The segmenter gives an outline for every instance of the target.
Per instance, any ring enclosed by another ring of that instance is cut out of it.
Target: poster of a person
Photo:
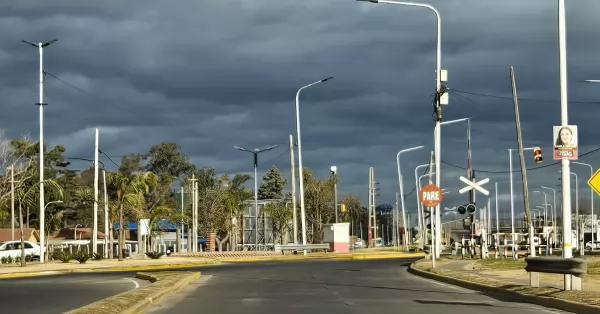
[[[577,134],[577,125],[571,125],[569,126],[554,126],[553,129],[554,139],[553,137],[554,147],[554,159],[559,160],[564,159],[577,160],[578,157],[577,152],[578,147]]]

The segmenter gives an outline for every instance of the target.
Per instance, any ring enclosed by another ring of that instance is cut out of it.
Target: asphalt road
[[[320,260],[273,262],[258,262],[242,264],[233,264],[201,268],[202,274],[201,278],[177,294],[161,301],[145,313],[151,314],[167,313],[172,314],[202,313],[287,314],[302,313],[354,314],[375,313],[417,313],[423,311],[429,313],[460,314],[471,313],[510,313],[529,314],[552,313],[568,313],[509,300],[501,300],[476,292],[424,279],[408,273],[406,269],[411,260],[393,259],[384,260]]]
[[[33,277],[27,278],[0,279],[0,312],[7,313],[48,314],[62,313],[97,301],[116,294],[130,290],[149,283],[146,281],[134,279],[121,273],[106,273],[100,274],[79,273],[75,274]]]

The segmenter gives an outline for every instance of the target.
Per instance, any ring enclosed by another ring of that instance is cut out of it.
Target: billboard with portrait
[[[567,159],[572,160],[578,160],[578,134],[576,125],[571,125],[567,126],[553,126],[553,151],[554,159],[557,160]]]

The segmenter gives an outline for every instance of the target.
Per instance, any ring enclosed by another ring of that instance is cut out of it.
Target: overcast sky
[[[67,0],[0,1],[0,29],[4,29],[0,49],[0,97],[4,110],[0,118],[1,126],[12,138],[29,131],[34,139],[38,139],[38,51],[20,41],[60,40],[44,50],[45,69],[56,77],[47,76],[45,87],[45,137],[50,145],[64,144],[70,157],[93,158],[94,128],[100,128],[100,148],[118,162],[123,154],[147,152],[150,146],[167,140],[179,143],[197,166],[212,165],[221,173],[252,172],[252,155],[232,149],[232,144],[250,149],[282,144],[281,148],[259,155],[259,174],[275,164],[289,177],[288,137],[295,132],[294,96],[300,86],[333,75],[335,79],[304,90],[300,98],[303,162],[320,176],[328,176],[331,164],[338,167],[340,194],[355,193],[367,204],[369,166],[373,166],[380,189],[377,202],[394,204],[398,185],[396,153],[401,149],[425,144],[426,148],[402,156],[405,192],[413,190],[415,165],[427,163],[434,143],[431,98],[435,85],[435,15],[427,9],[340,0],[269,1],[265,0],[127,0],[81,1]],[[552,126],[560,123],[557,36],[557,1],[539,0],[429,0],[442,15],[442,68],[449,72],[450,104],[444,107],[444,120],[472,117],[473,166],[477,170],[500,172],[508,171],[508,149],[517,146],[508,66],[515,66],[525,147],[542,146],[545,166],[552,163]],[[580,153],[599,148],[600,84],[583,84],[578,80],[600,78],[600,41],[598,37],[600,1],[594,0],[567,1],[568,63],[570,122],[579,126]],[[467,166],[465,123],[442,127],[442,161],[462,167]],[[442,206],[451,207],[465,202],[467,196],[458,194],[464,169],[442,164],[442,187],[450,189]],[[497,181],[501,213],[509,211],[509,174],[477,172],[477,178],[490,178],[489,189]],[[542,185],[558,188],[558,165],[528,172],[530,191]],[[574,164],[572,170],[578,173],[582,209],[587,206],[589,169]],[[596,168],[600,152],[579,158]],[[407,196],[406,205],[410,211],[416,207],[416,193]],[[532,206],[544,202],[540,194],[532,194]],[[529,167],[537,166],[530,151],[525,156]],[[515,173],[515,191],[521,191],[520,174]],[[517,197],[516,211],[522,211],[522,199]],[[73,162],[75,170],[90,164]],[[480,195],[478,203],[488,200]],[[105,158],[108,167],[116,168]],[[516,153],[514,167],[519,166]]]

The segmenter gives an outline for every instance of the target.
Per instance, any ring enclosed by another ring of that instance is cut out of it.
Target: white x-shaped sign
[[[462,194],[473,189],[474,189],[482,193],[487,196],[488,194],[489,196],[489,191],[480,186],[482,185],[488,182],[489,182],[489,178],[484,179],[477,182],[473,182],[466,178],[462,176],[460,176],[460,180],[468,185],[468,186],[459,190],[459,193]]]

